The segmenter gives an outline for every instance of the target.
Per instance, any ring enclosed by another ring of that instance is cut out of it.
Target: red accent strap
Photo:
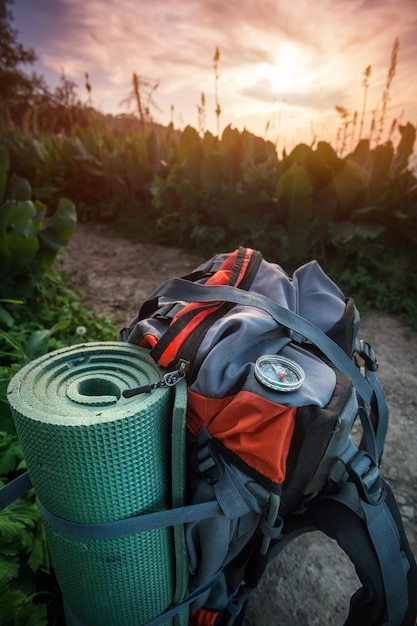
[[[223,303],[213,302],[213,306],[207,308],[207,303],[204,307],[185,327],[182,331],[180,331],[162,354],[158,361],[161,366],[168,367],[174,360],[180,347],[191,334],[209,315],[218,310]],[[218,271],[214,275],[209,278],[205,284],[210,285],[228,285],[231,273],[239,253],[239,249],[229,254]],[[245,256],[242,263],[238,277],[234,285],[238,287],[245,275],[249,263],[254,250],[248,248],[245,252]],[[202,308],[201,303],[193,302],[186,306],[174,316],[171,324],[173,324],[184,315]]]

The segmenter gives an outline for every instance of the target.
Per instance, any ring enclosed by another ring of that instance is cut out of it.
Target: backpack
[[[162,528],[171,528],[175,547],[174,590],[170,607],[146,622],[146,626],[169,624],[177,626],[237,626],[243,623],[247,603],[268,565],[292,539],[305,532],[318,529],[336,540],[352,561],[362,585],[352,597],[345,626],[413,626],[417,613],[417,567],[406,537],[394,495],[379,471],[388,421],[388,409],[378,380],[376,357],[370,345],[358,338],[359,315],[352,299],[346,297],[314,260],[297,269],[291,279],[279,265],[267,262],[258,251],[242,247],[233,252],[216,255],[186,277],[167,280],[150,295],[131,324],[120,332],[118,341],[135,345],[162,368],[161,378],[140,387],[122,391],[125,398],[167,387],[172,394],[171,508],[100,524],[78,524],[55,517],[39,502],[43,517],[57,533],[81,539],[105,539]],[[29,475],[23,474],[0,491],[0,506],[4,507],[31,487]],[[351,437],[352,426],[361,423],[361,440]],[[71,623],[84,626],[74,615]]]
[[[213,501],[220,508],[216,516],[184,524],[190,576],[189,595],[199,597],[191,602],[190,625],[206,626],[242,623],[246,603],[269,562],[298,534],[317,528],[336,540],[353,562],[363,587],[353,596],[346,625],[415,624],[417,572],[392,491],[380,475],[379,468],[388,422],[388,409],[377,376],[377,361],[370,344],[358,339],[360,317],[352,299],[347,298],[314,260],[296,270],[291,279],[280,266],[267,262],[258,251],[241,247],[233,252],[216,255],[184,278],[165,281],[147,300],[129,327],[122,330],[118,339],[148,348],[153,359],[177,379],[187,379],[187,502],[190,507]],[[362,440],[355,444],[349,435],[355,422],[362,424]]]

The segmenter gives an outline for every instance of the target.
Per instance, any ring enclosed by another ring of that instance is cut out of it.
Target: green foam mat
[[[71,522],[90,523],[106,522],[144,513],[168,509],[171,504],[171,392],[165,387],[127,399],[121,396],[122,389],[149,384],[160,380],[162,372],[144,349],[117,342],[95,342],[62,349],[39,358],[22,368],[9,384],[8,397],[32,482],[40,501],[50,512]],[[82,541],[68,538],[45,523],[46,537],[57,578],[67,607],[67,624],[71,624],[72,615],[89,626],[137,626],[155,617],[172,605],[175,580],[175,558],[173,529],[160,529],[111,540]]]

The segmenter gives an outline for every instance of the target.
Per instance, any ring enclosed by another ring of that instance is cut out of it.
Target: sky
[[[198,110],[203,92],[205,99],[205,129],[217,134],[217,122],[221,131],[228,125],[241,130],[246,129],[288,149],[301,142],[310,143],[316,138],[334,143],[342,120],[334,106],[344,107],[352,118],[356,110],[360,121],[364,97],[364,71],[371,65],[362,136],[368,135],[373,110],[380,108],[395,39],[400,39],[395,75],[392,81],[383,138],[387,140],[392,120],[417,125],[417,0],[15,0],[13,25],[25,47],[34,47],[38,60],[33,69],[44,75],[50,87],[57,85],[62,71],[79,86],[78,97],[86,103],[85,72],[90,77],[92,106],[105,113],[119,114],[134,111],[134,104],[124,102],[132,89],[132,76],[135,72],[141,80],[155,86],[151,113],[155,121],[182,129],[189,124],[199,129]],[[217,47],[219,51],[217,87],[220,116],[216,116],[214,55]]]

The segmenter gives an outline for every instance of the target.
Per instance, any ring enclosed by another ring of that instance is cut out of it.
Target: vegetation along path
[[[99,315],[108,317],[120,328],[132,320],[143,300],[163,279],[188,273],[203,260],[198,255],[176,249],[134,243],[107,235],[105,229],[87,224],[80,224],[61,261],[62,266],[72,285],[80,293],[83,304]],[[343,624],[348,608],[349,597],[359,586],[353,567],[334,542],[315,532],[294,541],[269,568],[260,587],[252,597],[245,620],[245,626],[318,626]],[[417,335],[395,317],[371,311],[362,316],[361,336],[369,341],[376,351],[379,363],[379,375],[389,401],[391,418],[382,467],[383,473],[392,486],[399,502],[405,525],[413,551],[417,555],[417,393]]]

